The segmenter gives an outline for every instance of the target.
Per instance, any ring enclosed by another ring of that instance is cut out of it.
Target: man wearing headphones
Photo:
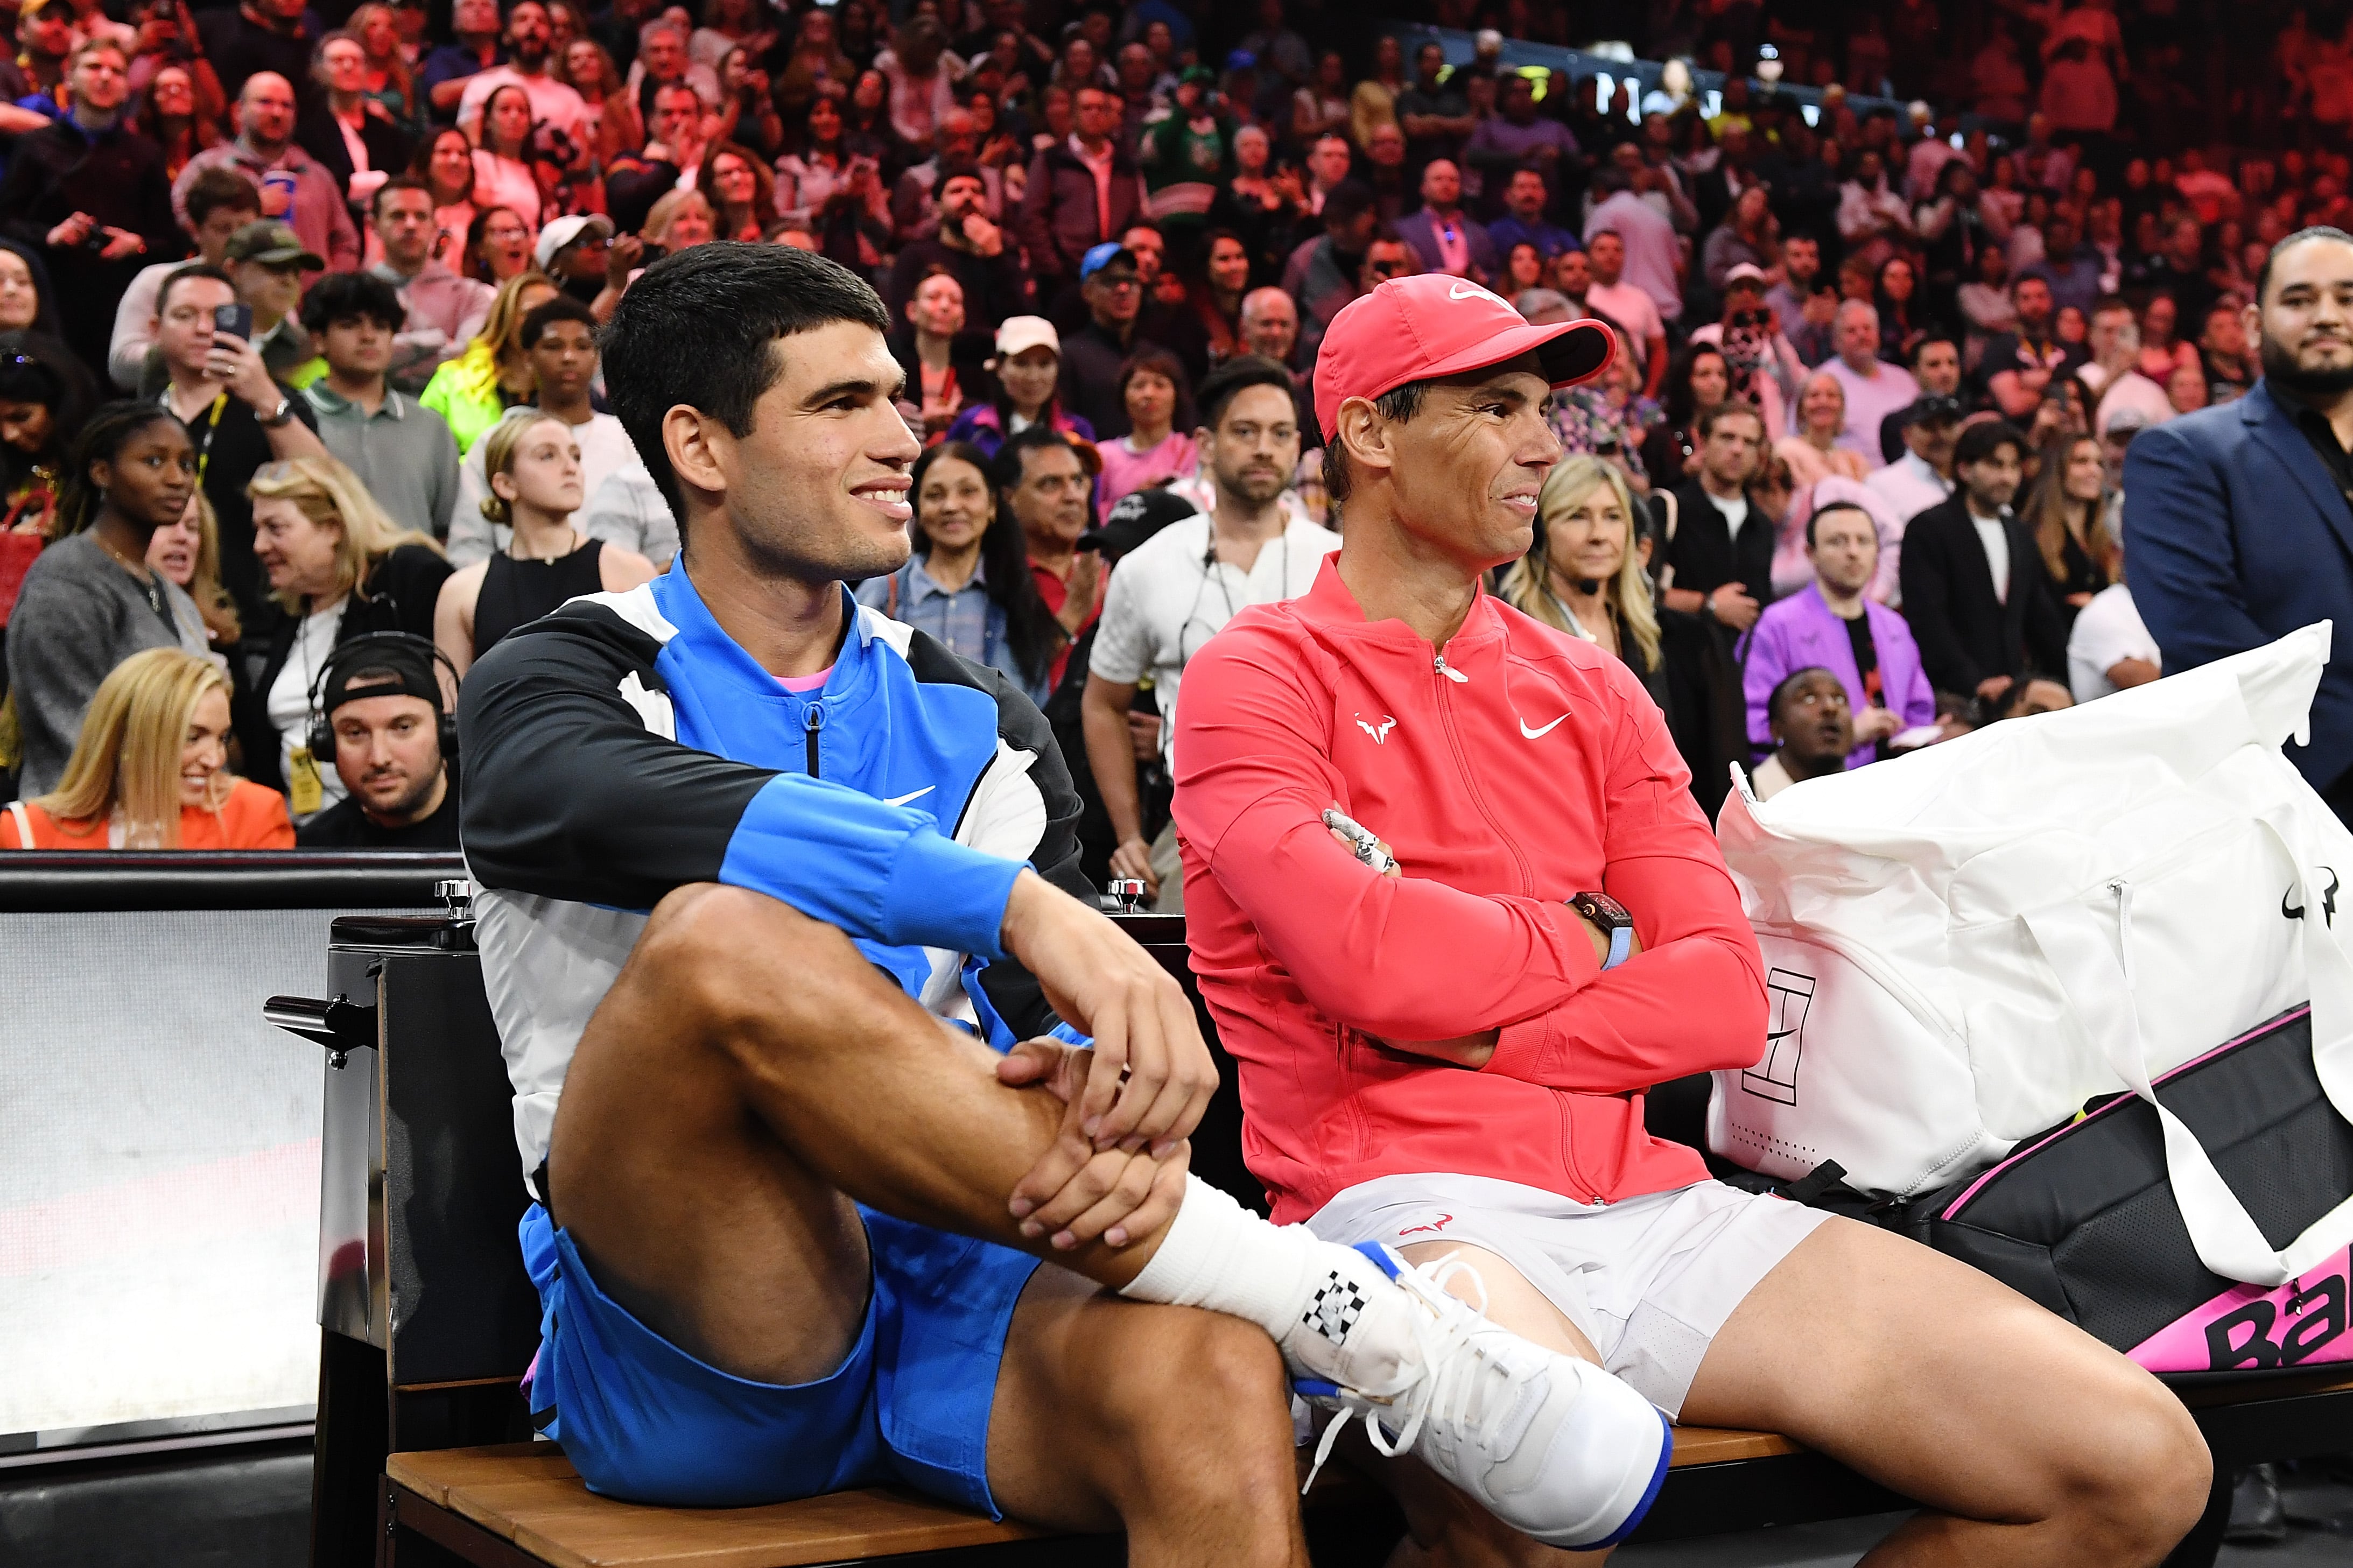
[[[311,819],[296,835],[300,847],[417,850],[456,849],[459,844],[458,797],[448,770],[457,754],[454,720],[447,710],[437,661],[448,661],[427,640],[405,633],[366,634],[337,647],[322,673],[308,742],[312,756],[332,755],[346,797]]]

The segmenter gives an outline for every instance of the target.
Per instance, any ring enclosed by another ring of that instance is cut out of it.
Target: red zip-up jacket
[[[1683,1186],[1706,1174],[1697,1152],[1646,1134],[1642,1094],[1652,1084],[1702,1070],[1749,1066],[1761,1055],[1767,1016],[1760,953],[1660,711],[1620,659],[1481,595],[1441,657],[1401,621],[1366,622],[1334,559],[1303,598],[1243,610],[1188,665],[1173,746],[1192,966],[1240,1075],[1246,1157],[1284,1224],[1307,1218],[1343,1189],[1386,1173],[1449,1173],[1508,1180],[1593,1204]],[[1603,889],[1631,911],[1644,952],[1605,974],[1568,897]],[[1378,877],[1333,839],[1319,814],[1335,804],[1391,846],[1404,876]],[[1491,1028],[1502,1031],[1491,1061],[1474,1071],[1377,1043],[1450,1038]]]

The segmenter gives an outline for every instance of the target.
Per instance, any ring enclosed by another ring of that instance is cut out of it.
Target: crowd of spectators
[[[120,739],[160,701],[185,721],[190,809],[248,797],[195,780],[229,773],[280,792],[309,842],[454,843],[441,736],[454,681],[490,642],[575,593],[626,587],[670,566],[678,530],[599,390],[596,331],[646,264],[713,239],[816,249],[871,280],[894,321],[907,417],[930,447],[917,476],[916,560],[860,596],[1003,671],[1048,709],[1088,801],[1095,867],[1162,881],[1166,715],[1184,661],[1241,605],[1302,593],[1334,534],[1308,377],[1338,310],[1391,277],[1445,272],[1501,294],[1532,320],[1597,316],[1617,333],[1611,368],[1552,410],[1567,458],[1546,488],[1536,548],[1495,584],[1521,609],[1620,653],[1657,695],[1711,810],[1737,763],[1762,792],[2158,673],[2121,580],[2121,457],[2137,432],[2246,392],[2263,372],[2242,317],[2267,247],[2353,204],[2353,27],[2327,8],[2153,0],[1609,5],[1440,0],[1412,16],[1477,38],[1467,61],[1318,0],[839,0],[609,1],[22,0],[0,83],[0,604],[6,654],[0,765],[44,812],[0,833],[89,842],[100,800],[121,842],[277,842],[278,825],[172,829],[149,783],[101,793],[91,773],[170,750]],[[1640,79],[1505,65],[1504,37],[1670,60]],[[117,672],[164,648],[215,669],[227,693],[154,659],[110,700]],[[1135,776],[1097,792],[1125,716]],[[383,632],[412,638],[353,664],[338,650]],[[1184,546],[1138,552],[1160,529],[1199,516]],[[344,740],[331,693],[364,710]]]

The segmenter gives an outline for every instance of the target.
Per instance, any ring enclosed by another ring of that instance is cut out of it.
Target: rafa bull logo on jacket
[[[2134,1348],[2129,1354],[2143,1365],[2157,1371],[2252,1371],[2353,1360],[2353,1336],[2348,1336],[2348,1298],[2353,1296],[2353,1248],[2339,1252],[2323,1267],[2274,1289],[2243,1284],[2222,1293]]]

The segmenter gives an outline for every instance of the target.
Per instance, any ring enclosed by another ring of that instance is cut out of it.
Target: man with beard
[[[2353,624],[2353,236],[2334,227],[2307,227],[2274,246],[2256,279],[2256,302],[2244,310],[2245,333],[2258,343],[2263,374],[2244,397],[2143,430],[2126,457],[2124,525],[2135,602],[2161,651],[2163,669],[2175,672],[2252,648],[2319,619]],[[2340,636],[2312,705],[2309,744],[2289,746],[2287,754],[2342,818],[2353,822],[2353,655]]]
[[[402,632],[357,637],[335,650],[324,673],[319,710],[332,737],[331,754],[347,793],[344,799],[311,818],[297,835],[302,848],[455,849],[459,844],[458,796],[450,780],[443,740],[454,733],[446,716],[444,690],[431,643]]]
[[[593,142],[592,116],[579,92],[554,75],[553,32],[547,7],[538,0],[519,0],[507,17],[505,29],[506,62],[476,72],[466,80],[457,114],[459,128],[472,133],[491,94],[500,87],[512,84],[522,88],[530,102],[533,121],[555,124],[579,147]]]
[[[2033,530],[2010,510],[2021,483],[2027,440],[2019,429],[1997,419],[1966,426],[1954,446],[1955,493],[1911,519],[1905,529],[1899,569],[1902,607],[1934,689],[1999,704],[2016,683],[2032,674],[2065,669],[2066,627],[2042,571]]]
[[[1200,463],[1214,485],[1212,509],[1166,526],[1126,557],[1110,580],[1082,701],[1089,763],[1115,830],[1113,875],[1145,879],[1161,912],[1181,912],[1181,868],[1173,825],[1148,842],[1142,829],[1135,757],[1126,716],[1139,684],[1148,677],[1163,719],[1161,756],[1166,758],[1179,685],[1187,661],[1241,608],[1295,597],[1313,584],[1324,556],[1339,547],[1339,535],[1301,518],[1285,522],[1281,499],[1299,458],[1300,437],[1291,374],[1271,360],[1247,354],[1229,361],[1204,381],[1198,393]]]

